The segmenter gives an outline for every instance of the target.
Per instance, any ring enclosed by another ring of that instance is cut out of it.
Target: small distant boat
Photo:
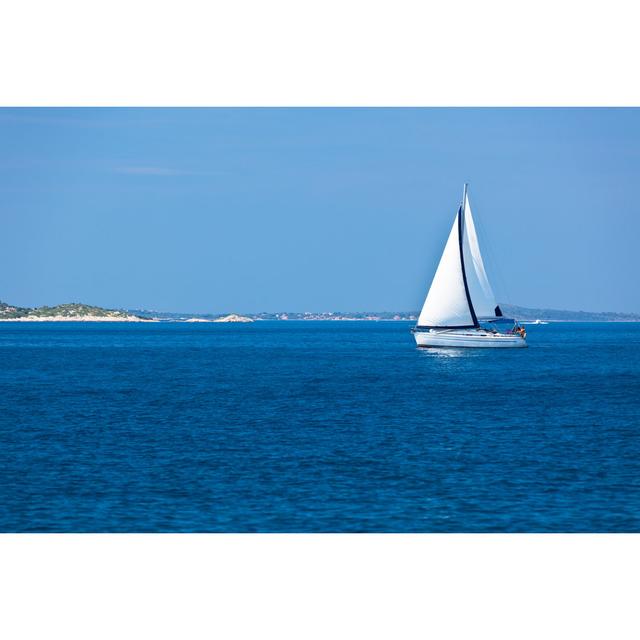
[[[536,319],[534,323],[532,324],[539,325],[544,325],[548,324],[548,322],[540,320],[541,319]]]
[[[412,330],[418,347],[458,347],[522,348],[527,346],[525,329],[516,320],[505,318],[496,301],[484,267],[468,197],[468,185],[464,184],[463,198],[416,326]]]

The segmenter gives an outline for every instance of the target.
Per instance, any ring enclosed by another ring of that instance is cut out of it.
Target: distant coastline
[[[240,314],[231,313],[219,314],[176,313],[134,309],[109,309],[78,303],[63,304],[52,307],[45,306],[32,308],[13,306],[0,301],[0,322],[190,322],[247,323],[264,320],[289,321],[294,320],[301,321],[417,321],[418,312],[385,311],[381,312],[292,312]],[[538,319],[542,322],[640,322],[640,313],[594,312],[560,310],[541,308],[530,308],[500,303],[505,316],[515,318],[523,322],[534,322]]]
[[[501,303],[500,307],[506,317],[515,318],[520,321],[532,323],[538,320],[542,322],[640,322],[640,313],[597,312],[575,311],[537,308],[529,308]],[[274,321],[395,321],[416,322],[419,315],[419,311],[359,311],[353,312],[329,311],[327,312],[306,312],[248,313],[243,315],[255,321],[267,320]],[[198,320],[213,321],[221,316],[214,314],[191,314],[155,311],[137,309],[127,311],[135,315],[163,321],[194,321]]]

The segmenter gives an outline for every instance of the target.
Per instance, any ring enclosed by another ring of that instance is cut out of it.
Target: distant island
[[[46,306],[32,308],[15,306],[0,301],[0,321],[41,321],[48,322],[71,321],[94,322],[147,322],[168,320],[191,322],[244,323],[254,322],[254,318],[244,315],[233,314],[206,316],[191,314],[187,316],[173,317],[178,314],[166,314],[144,311],[134,311],[119,309],[110,309],[79,303],[69,303],[58,305],[52,307]]]
[[[230,314],[225,316],[213,318],[192,317],[183,321],[190,322],[205,322],[228,323],[249,323],[255,321],[250,317],[246,316],[242,316],[235,314]],[[153,319],[159,320],[159,318],[155,318]]]
[[[34,308],[12,306],[0,300],[0,321],[74,321],[121,322],[145,322],[149,319],[121,310],[114,310],[78,303],[63,304],[51,307],[45,306]]]
[[[0,321],[80,321],[111,322],[148,322],[153,321],[246,323],[263,320],[272,320],[375,321],[416,321],[420,312],[385,311],[381,312],[292,312],[241,314],[194,314],[165,312],[135,309],[110,309],[78,303],[63,304],[51,307],[45,306],[32,308],[13,306],[0,301]],[[541,308],[529,308],[500,303],[505,316],[512,317],[524,322],[534,322],[538,320],[545,322],[640,322],[640,313],[594,312],[560,310]]]

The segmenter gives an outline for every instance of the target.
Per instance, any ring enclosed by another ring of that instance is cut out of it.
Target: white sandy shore
[[[141,318],[133,315],[121,316],[96,316],[92,315],[80,316],[67,316],[58,315],[54,316],[25,316],[17,318],[0,318],[0,322],[160,322],[155,318]],[[171,322],[188,322],[192,323],[228,322],[249,323],[255,321],[248,317],[232,314],[227,316],[215,319],[192,318],[184,320],[171,320]]]
[[[62,316],[59,315],[55,316],[27,316],[16,318],[1,318],[0,322],[65,322],[69,321],[78,322],[153,322],[156,320],[140,318],[132,315],[124,316]]]

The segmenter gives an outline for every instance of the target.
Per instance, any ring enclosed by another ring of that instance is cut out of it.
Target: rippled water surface
[[[415,348],[407,322],[257,322],[249,325],[185,324],[0,323],[0,531],[408,531],[640,531],[640,324],[555,324],[529,327],[529,350],[422,351]]]

